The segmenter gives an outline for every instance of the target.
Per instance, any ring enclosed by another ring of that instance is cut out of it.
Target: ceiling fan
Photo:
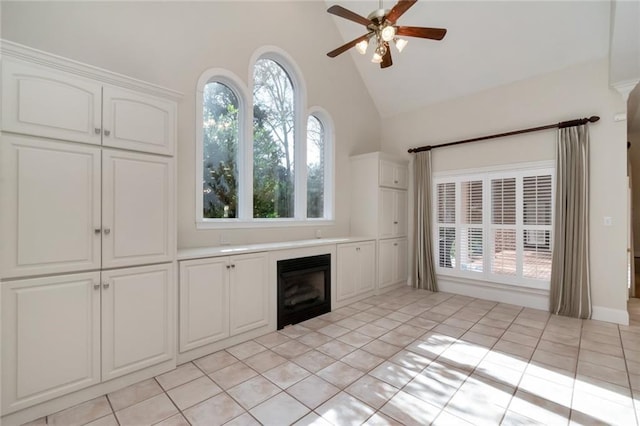
[[[366,18],[338,5],[331,6],[327,12],[363,25],[367,28],[368,33],[349,42],[328,53],[329,57],[333,58],[355,46],[359,53],[365,54],[371,38],[375,37],[376,48],[372,59],[373,63],[379,63],[381,68],[388,68],[393,64],[389,44],[392,40],[400,52],[406,46],[407,41],[396,36],[404,36],[438,40],[442,40],[446,33],[447,29],[404,26],[397,26],[396,21],[418,0],[400,0],[391,10],[385,10],[382,6],[382,0],[379,0],[379,8],[370,13]]]

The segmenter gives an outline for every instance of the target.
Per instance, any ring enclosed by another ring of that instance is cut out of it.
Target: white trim
[[[473,280],[457,277],[437,275],[439,291],[467,296],[504,303],[512,304],[537,309],[548,310],[549,302],[549,291],[531,288],[503,284],[480,280]]]
[[[307,227],[330,226],[335,224],[334,220],[316,219],[304,219],[298,220],[291,218],[275,218],[271,219],[257,218],[247,220],[237,219],[204,219],[196,223],[196,229],[228,229],[275,228],[300,227]]]
[[[514,163],[490,166],[468,169],[458,169],[435,172],[433,174],[433,179],[447,177],[451,176],[456,177],[464,177],[467,181],[467,175],[483,175],[495,172],[497,174],[511,171],[516,172],[524,171],[535,169],[555,169],[555,160],[543,160],[545,161],[528,162]]]
[[[629,315],[627,310],[614,309],[598,306],[592,306],[592,315],[591,319],[594,320],[609,322],[624,325],[629,325]]]
[[[178,101],[183,97],[183,93],[120,74],[105,70],[101,68],[76,61],[3,39],[0,42],[0,51],[2,55],[27,61],[31,63],[44,66],[87,78],[152,95],[167,98]]]

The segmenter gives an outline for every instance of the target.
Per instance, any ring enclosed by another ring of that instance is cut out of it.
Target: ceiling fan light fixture
[[[380,35],[382,39],[386,42],[393,40],[396,34],[396,28],[391,25],[385,25],[381,30]]]
[[[376,49],[371,60],[372,63],[376,63],[378,64],[382,62],[382,57],[383,55],[379,53],[379,49]]]
[[[395,38],[394,41],[395,45],[399,52],[402,52],[408,43],[409,42],[405,39],[399,38]]]
[[[355,45],[357,52],[363,55],[367,53],[366,52],[368,47],[368,42],[367,40],[363,40]]]

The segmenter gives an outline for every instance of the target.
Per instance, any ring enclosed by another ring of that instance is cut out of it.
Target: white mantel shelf
[[[186,260],[248,253],[280,250],[288,250],[305,247],[312,247],[326,245],[333,245],[341,243],[347,243],[371,240],[371,237],[344,237],[340,238],[325,238],[279,242],[239,245],[229,245],[205,247],[179,249],[177,253],[177,261]]]

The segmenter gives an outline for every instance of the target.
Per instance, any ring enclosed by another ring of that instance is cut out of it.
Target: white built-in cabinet
[[[161,364],[165,370],[175,365],[175,178],[176,102],[181,96],[175,92],[2,40],[2,123],[0,147],[0,281],[2,292],[2,410],[3,416],[54,398]]]
[[[243,255],[217,257],[180,261],[179,351],[184,352],[268,325],[269,315],[269,294],[267,272],[267,253],[260,252]]]
[[[171,100],[108,84],[54,67],[41,65],[5,57],[3,65],[3,130],[12,132],[86,143],[172,156],[175,143],[176,103]]]
[[[379,240],[378,247],[379,252],[378,273],[378,286],[382,289],[401,282],[406,282],[408,277],[408,242],[407,238],[398,238],[396,239],[385,239]]]
[[[351,187],[351,233],[354,235],[374,238],[377,244],[376,268],[377,272],[376,289],[383,290],[402,283],[406,284],[408,276],[408,244],[407,240],[408,222],[408,161],[382,152],[377,152],[350,157]]]
[[[339,302],[351,299],[358,296],[364,296],[369,295],[376,289],[375,274],[375,263],[376,253],[375,240],[370,240],[354,243],[345,243],[337,245],[337,271],[336,300]]]
[[[16,410],[110,379],[168,360],[173,357],[172,308],[173,264],[160,264],[151,266],[61,275],[11,281],[2,284],[2,317],[3,405],[5,409]]]
[[[175,249],[174,190],[173,159],[169,157],[106,149],[30,136],[3,134],[2,151],[2,205],[16,207],[3,209],[4,214],[0,217],[0,228],[4,237],[1,245],[2,277],[18,277],[172,261]]]

